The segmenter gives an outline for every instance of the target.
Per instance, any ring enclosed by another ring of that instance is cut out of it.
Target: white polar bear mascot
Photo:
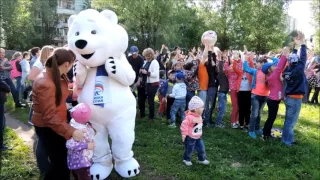
[[[75,84],[78,89],[82,89],[78,97],[78,102],[89,104],[92,111],[91,122],[97,133],[95,137],[95,142],[96,146],[94,150],[93,164],[90,170],[92,179],[104,179],[109,176],[113,168],[113,158],[115,165],[115,170],[123,177],[127,178],[135,176],[140,173],[140,167],[137,161],[133,157],[132,147],[134,140],[135,134],[134,130],[135,126],[136,106],[136,101],[129,87],[135,81],[135,73],[124,55],[128,45],[128,35],[124,28],[117,24],[118,20],[117,16],[113,11],[105,10],[100,13],[92,8],[81,12],[77,15],[73,15],[69,18],[68,23],[69,28],[68,35],[68,46],[76,54],[77,60],[74,66]],[[108,134],[112,140],[111,151],[108,141]]]

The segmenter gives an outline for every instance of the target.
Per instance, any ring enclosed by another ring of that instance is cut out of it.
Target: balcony
[[[74,1],[72,0],[59,0],[58,3],[57,12],[58,14],[62,14],[71,15],[76,13],[74,5]]]
[[[57,14],[62,14],[71,15],[76,14],[76,11],[74,9],[70,9],[58,7],[57,10]]]

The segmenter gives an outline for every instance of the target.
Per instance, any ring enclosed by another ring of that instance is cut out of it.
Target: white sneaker
[[[197,162],[204,165],[208,165],[210,162],[207,160],[203,160],[205,161],[199,161]]]
[[[238,124],[234,123],[231,125],[232,130],[233,129],[235,129],[239,128]]]
[[[186,166],[192,166],[192,162],[190,161],[183,160],[183,162],[184,162]]]

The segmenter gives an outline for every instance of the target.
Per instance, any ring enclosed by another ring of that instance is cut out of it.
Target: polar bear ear
[[[72,27],[71,26],[73,22],[76,17],[76,15],[71,15],[68,20],[68,27]]]
[[[113,24],[117,24],[118,22],[118,18],[116,14],[114,14],[116,13],[110,10],[105,10],[100,13],[106,18]]]

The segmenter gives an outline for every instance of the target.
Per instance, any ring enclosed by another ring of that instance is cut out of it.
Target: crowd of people
[[[130,47],[130,53],[127,58],[136,74],[135,80],[131,87],[133,95],[137,97],[140,118],[146,118],[146,99],[148,104],[148,119],[151,124],[155,119],[155,114],[168,120],[168,128],[177,128],[177,116],[181,121],[181,130],[182,140],[185,144],[183,162],[188,166],[192,165],[191,160],[191,155],[195,148],[198,152],[198,161],[204,165],[208,164],[202,139],[202,126],[209,128],[213,127],[222,128],[229,126],[234,129],[240,129],[247,132],[249,136],[255,139],[260,135],[263,140],[272,139],[271,130],[277,115],[280,102],[284,100],[286,111],[282,137],[282,142],[289,147],[295,144],[294,131],[303,102],[317,104],[320,87],[320,56],[316,56],[306,47],[303,34],[299,33],[294,39],[295,47],[292,52],[287,46],[278,54],[270,52],[264,55],[258,55],[244,47],[244,51],[230,50],[221,51],[218,47],[206,45],[203,50],[194,48],[186,55],[182,55],[180,47],[175,47],[172,53],[164,44],[159,52],[149,48],[144,49],[141,56],[136,46]],[[24,103],[31,103],[29,120],[29,124],[34,126],[38,138],[36,150],[37,163],[41,173],[48,179],[68,179],[70,168],[78,179],[90,179],[90,150],[94,149],[93,135],[91,131],[86,133],[78,128],[89,128],[90,111],[86,105],[79,104],[71,99],[73,76],[73,64],[76,58],[73,52],[66,47],[60,48],[55,48],[50,45],[42,48],[35,47],[27,52],[16,52],[10,61],[5,56],[5,50],[0,48],[0,145],[1,151],[8,150],[3,141],[3,136],[5,124],[4,107],[8,93],[12,94],[16,108],[26,107]],[[223,120],[226,113],[228,94],[231,99],[231,113],[227,124]],[[261,129],[261,114],[266,103],[268,107],[268,118]],[[81,158],[83,150],[89,150],[86,157]],[[155,104],[156,95],[160,104],[157,110]],[[314,94],[309,102],[311,89],[315,89]],[[217,110],[217,116],[213,119],[213,113]],[[81,163],[77,164],[78,159],[85,159]],[[75,120],[70,123],[71,117]],[[72,107],[76,108],[70,113]]]

